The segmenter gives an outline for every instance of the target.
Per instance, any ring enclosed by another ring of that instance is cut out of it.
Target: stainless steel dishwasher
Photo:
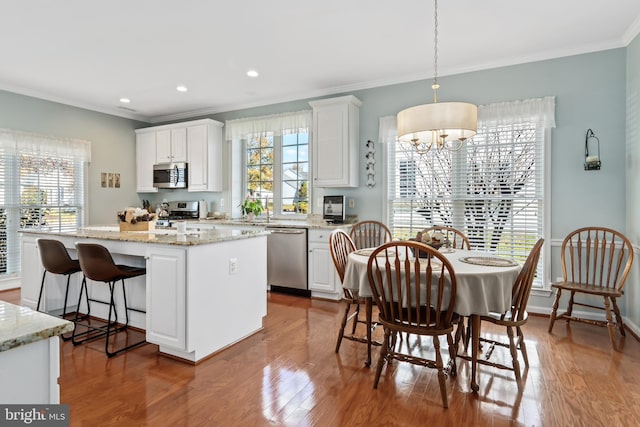
[[[267,241],[267,276],[271,291],[280,292],[310,297],[311,293],[308,289],[308,277],[307,228],[289,228],[267,227],[266,230],[270,232]]]

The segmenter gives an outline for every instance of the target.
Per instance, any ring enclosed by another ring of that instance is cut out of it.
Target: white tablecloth
[[[512,288],[522,266],[497,267],[471,264],[460,261],[460,258],[473,256],[480,257],[494,256],[496,255],[480,252],[456,249],[452,252],[444,254],[452,265],[456,275],[457,283],[457,295],[454,311],[460,315],[467,316],[472,314],[487,315],[491,312],[503,313],[510,308]],[[371,297],[372,295],[367,275],[367,268],[368,256],[358,254],[354,251],[348,257],[343,284],[344,287],[358,292],[361,297]]]

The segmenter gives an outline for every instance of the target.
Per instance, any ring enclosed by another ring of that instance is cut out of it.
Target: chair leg
[[[68,300],[69,288],[71,274],[67,274],[67,281],[66,286],[64,303],[63,310],[62,318],[64,318],[66,316],[67,304]]]
[[[389,343],[391,332],[390,328],[385,328],[384,333],[384,339],[381,347],[374,380],[374,384],[373,388],[377,389],[381,373],[384,365],[386,361],[389,348]]]
[[[335,349],[335,353],[338,353],[340,348],[341,344],[344,334],[344,329],[345,329],[349,313],[351,304],[347,303],[346,302],[346,306],[344,314],[341,322],[341,326],[339,332]]]
[[[105,344],[105,354],[109,357],[112,355],[109,351],[109,340],[111,333],[111,323],[112,325],[111,319],[112,309],[115,313],[114,292],[115,287],[113,282],[109,282],[110,296],[109,312],[108,315],[107,328]]]
[[[129,308],[126,299],[126,293],[124,284],[124,280],[122,280],[123,297],[125,313],[126,325],[118,327],[117,322],[117,311],[115,305],[115,300],[114,296],[116,284],[115,281],[110,283],[109,284],[111,294],[109,316],[107,327],[107,335],[105,345],[105,354],[110,358],[135,347],[146,344],[146,338],[113,351],[109,351],[110,324],[112,324],[111,319],[111,310],[113,309],[115,319],[113,323],[114,327],[113,333],[115,334],[128,328],[129,320],[129,310],[132,310],[144,313],[145,311],[137,309],[133,309]]]
[[[435,353],[437,374],[444,408],[448,408],[448,404],[446,386],[446,376],[444,372],[444,366],[441,353],[439,337],[437,336],[433,336],[433,341],[434,349]]]
[[[614,312],[616,317],[616,321],[622,336],[626,336],[623,319],[622,318],[619,307],[618,306],[615,297],[610,297]]]
[[[40,290],[39,292],[39,296],[37,304],[36,311],[40,311],[41,300],[42,298],[45,280],[46,275],[47,271],[45,269],[43,272]]]
[[[512,358],[513,367],[516,378],[517,383],[519,388],[522,382],[519,364],[518,359],[517,349],[514,338],[513,327],[507,327],[507,332],[509,339],[509,347]]]
[[[530,366],[529,365],[528,357],[525,342],[523,333],[521,327],[518,326],[517,329],[518,340],[518,344],[522,354],[524,361],[526,367]]]
[[[358,302],[355,307],[355,314],[353,318],[352,328],[351,335],[355,335],[358,322],[359,322],[360,309],[360,305]]]
[[[548,333],[551,333],[556,319],[558,307],[561,295],[561,291],[559,288],[556,292],[556,295],[549,321]]]
[[[612,346],[615,351],[619,351],[616,341],[615,332],[615,325],[613,321],[610,305],[609,298],[605,296],[604,299],[605,314],[606,320],[606,325],[609,333],[610,339]]]
[[[567,324],[569,324],[571,320],[573,306],[574,304],[575,291],[571,291],[570,297],[569,299],[568,308],[566,313],[566,317],[565,317]]]
[[[451,364],[450,375],[455,377],[457,374],[457,370],[456,359],[458,351],[458,341],[453,338],[451,334],[447,334],[447,339],[449,347],[449,364]]]

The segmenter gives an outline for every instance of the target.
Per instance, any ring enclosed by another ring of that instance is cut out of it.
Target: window
[[[234,192],[244,199],[247,195],[261,200],[263,205],[267,204],[270,214],[288,217],[307,214],[309,206],[309,134],[311,127],[311,111],[302,112],[227,121],[227,140],[242,146],[244,175],[240,177],[241,187]]]
[[[18,230],[30,228],[44,228],[55,231],[62,231],[75,228],[83,225],[84,209],[85,162],[90,159],[90,142],[65,140],[0,129],[0,176],[2,180],[0,187],[0,279],[17,275],[20,269],[20,252]]]
[[[553,118],[554,97],[544,99],[480,106],[478,132],[471,140],[467,140],[460,151],[438,151],[434,148],[426,154],[420,154],[410,145],[397,142],[388,144],[389,170],[396,172],[388,174],[388,222],[395,238],[409,238],[425,227],[433,225],[448,225],[463,231],[469,238],[473,249],[492,252],[524,262],[535,242],[547,234],[546,214],[547,196],[545,189],[545,148]],[[538,264],[537,286],[544,284],[543,263]]]

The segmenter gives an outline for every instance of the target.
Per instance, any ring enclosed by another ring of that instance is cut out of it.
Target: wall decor
[[[366,159],[367,186],[369,188],[375,187],[375,150],[374,141],[368,140],[366,144],[367,150],[365,157]]]
[[[585,157],[584,170],[601,170],[601,165],[599,143],[599,138],[595,136],[595,134],[592,129],[588,129],[586,134],[585,141]],[[591,153],[589,148],[591,144]]]
[[[120,173],[110,172],[101,172],[100,176],[101,182],[101,188],[120,188],[121,184],[121,177]]]

